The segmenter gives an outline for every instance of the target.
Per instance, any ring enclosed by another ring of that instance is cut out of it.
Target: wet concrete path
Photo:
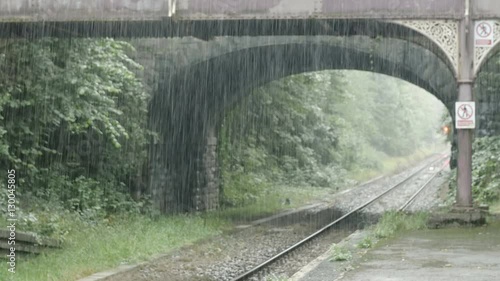
[[[339,275],[334,273],[339,271],[336,263],[326,260],[300,280],[305,281],[321,280],[370,281],[388,280],[423,281],[447,280],[460,281],[465,280],[484,281],[500,280],[500,223],[486,227],[468,228],[454,228],[417,231],[403,234],[396,238],[386,241],[381,241],[375,248],[371,250],[357,263],[352,265],[354,269]]]

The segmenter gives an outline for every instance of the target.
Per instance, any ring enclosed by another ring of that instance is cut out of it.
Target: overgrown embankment
[[[154,134],[146,129],[149,94],[145,92],[141,80],[136,76],[143,68],[127,56],[126,52],[134,52],[133,47],[127,43],[108,39],[93,40],[89,39],[43,39],[34,41],[13,40],[5,42],[0,49],[0,169],[4,179],[6,170],[15,170],[16,219],[19,231],[33,231],[37,233],[62,239],[75,228],[67,223],[76,219],[91,225],[98,225],[111,220],[118,215],[153,214],[148,197],[139,194],[144,188],[145,180],[143,171],[147,160],[147,145]],[[6,209],[6,192],[1,192],[0,208]],[[6,181],[0,181],[0,188],[6,191]],[[2,212],[4,218],[8,213]]]
[[[2,176],[0,198],[1,217],[7,219],[7,170],[15,171],[15,191],[15,205],[16,231],[31,232],[64,240],[64,249],[28,259],[18,259],[16,280],[73,280],[100,269],[148,255],[159,247],[170,248],[216,232],[216,228],[203,228],[203,221],[198,218],[182,218],[151,222],[151,218],[155,213],[148,197],[141,194],[145,183],[144,167],[147,162],[147,147],[154,134],[147,130],[147,108],[150,96],[143,88],[143,84],[136,74],[142,72],[142,67],[125,54],[134,51],[130,44],[109,39],[42,39],[30,41],[19,40],[3,41],[0,45],[0,172]],[[162,238],[151,234],[170,231],[191,233],[179,239]],[[7,280],[7,270],[1,269],[0,279]],[[184,225],[190,221],[196,230]]]
[[[483,204],[492,205],[494,211],[499,211],[500,189],[500,137],[485,137],[475,139],[473,146],[472,167],[472,185],[473,197],[476,204]],[[456,170],[455,170],[450,181],[449,200],[450,204],[454,202],[456,195]]]

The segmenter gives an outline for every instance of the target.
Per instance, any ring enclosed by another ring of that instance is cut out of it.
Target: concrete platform
[[[445,227],[448,225],[469,225],[467,226],[476,225],[474,226],[484,225],[489,214],[487,209],[471,208],[455,208],[450,212],[442,212],[432,213],[429,218],[427,225],[430,228],[438,228]]]
[[[374,248],[350,265],[324,260],[311,271],[298,280],[307,281],[314,281],[318,280],[327,281],[331,280],[360,281],[398,280],[413,281],[440,281],[445,280],[462,281],[485,281],[500,280],[500,222],[493,225],[480,227],[437,229],[418,231],[403,234],[396,238],[379,242]]]

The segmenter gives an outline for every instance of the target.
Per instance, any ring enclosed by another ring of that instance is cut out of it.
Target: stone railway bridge
[[[148,68],[147,77],[155,93],[150,110],[150,126],[160,133],[160,142],[151,145],[150,191],[163,211],[217,208],[219,196],[219,186],[216,154],[217,134],[223,112],[253,89],[274,80],[295,74],[326,69],[351,69],[375,72],[403,79],[428,91],[441,100],[454,116],[454,102],[476,100],[483,119],[488,119],[487,112],[498,111],[498,99],[473,95],[473,86],[484,65],[495,64],[491,59],[500,47],[500,6],[493,0],[254,0],[97,0],[92,1],[54,0],[0,0],[0,38],[81,37],[107,37],[130,38],[140,49],[139,58]],[[458,156],[458,206],[467,207],[472,205],[471,184],[471,146],[473,130],[457,130]],[[474,47],[474,21],[485,19],[493,20],[494,47]],[[482,125],[491,125],[495,122],[481,122]],[[489,132],[487,126],[478,132]]]

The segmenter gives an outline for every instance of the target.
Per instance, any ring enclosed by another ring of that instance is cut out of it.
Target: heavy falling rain
[[[500,275],[500,33],[500,6],[488,0],[106,0],[82,1],[58,0],[0,0],[0,206],[3,225],[0,229],[0,281],[214,281],[453,280],[497,280]]]

